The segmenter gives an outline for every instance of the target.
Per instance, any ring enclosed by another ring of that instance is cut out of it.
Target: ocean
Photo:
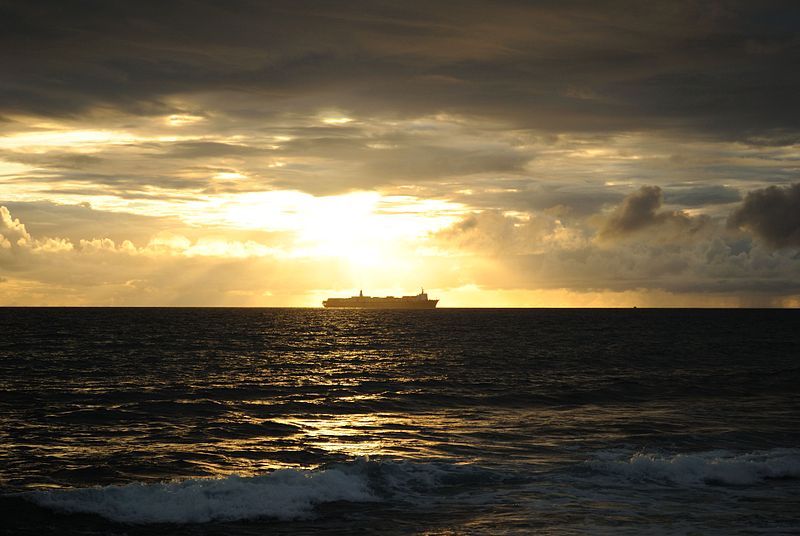
[[[412,311],[189,308],[4,308],[0,310],[0,532],[11,534],[216,534],[800,534],[800,310],[510,309],[448,309]]]

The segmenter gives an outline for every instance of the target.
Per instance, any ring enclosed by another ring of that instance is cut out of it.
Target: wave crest
[[[145,484],[139,483],[117,486],[34,492],[30,498],[38,505],[66,512],[93,513],[117,522],[130,523],[199,523],[211,521],[228,521],[262,517],[272,517],[283,520],[303,518],[311,515],[315,506],[328,502],[341,501],[366,502],[377,500],[363,474],[356,474],[337,468],[315,471],[285,469],[254,477],[229,476],[224,478],[199,478],[167,483]]]
[[[196,478],[173,482],[148,484],[136,483],[126,485],[30,492],[27,497],[40,506],[64,512],[97,514],[112,521],[135,524],[158,523],[200,523],[212,521],[229,521],[267,517],[285,520],[313,517],[315,507],[325,503],[341,501],[356,502],[376,502],[390,497],[410,501],[420,499],[425,493],[442,488],[457,487],[483,481],[490,474],[485,470],[472,466],[437,463],[416,463],[405,461],[371,461],[361,459],[352,462],[314,470],[284,469],[253,477]]]
[[[800,478],[800,449],[773,449],[765,451],[737,454],[726,451],[713,451],[689,454],[665,455],[646,453],[637,453],[623,459],[614,459],[614,453],[588,462],[589,467],[600,472],[623,477],[630,480],[663,482],[684,485],[712,484],[733,485],[748,485],[757,484],[770,479],[785,478]]]

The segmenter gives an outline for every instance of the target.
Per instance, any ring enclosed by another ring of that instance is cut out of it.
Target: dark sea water
[[[383,311],[292,309],[28,309],[0,308],[0,532],[15,534],[711,534],[799,534],[800,525],[800,310],[485,310]]]

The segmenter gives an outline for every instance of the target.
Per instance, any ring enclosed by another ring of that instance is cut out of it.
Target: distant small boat
[[[358,296],[353,296],[349,298],[329,298],[323,301],[323,306],[327,308],[357,308],[380,309],[434,309],[439,301],[438,299],[429,299],[423,288],[420,294],[413,296],[408,296],[396,297],[392,296],[384,297],[378,297],[364,296],[361,290]]]

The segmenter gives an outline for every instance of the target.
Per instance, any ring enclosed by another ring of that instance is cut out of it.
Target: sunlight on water
[[[445,529],[466,532],[582,532],[587,527],[632,527],[646,533],[653,523],[683,532],[686,515],[693,516],[705,534],[729,534],[741,521],[767,511],[772,524],[782,529],[797,525],[800,471],[795,355],[798,333],[769,318],[791,312],[475,310],[395,311],[259,310],[24,310],[2,319],[11,327],[0,349],[4,367],[0,375],[0,480],[4,493],[27,492],[24,504],[5,505],[8,512],[39,509],[9,517],[19,526],[37,526],[64,512],[89,513],[85,533],[116,533],[115,522],[162,523],[248,522],[261,532],[280,532],[282,523],[309,523],[307,533],[336,531],[339,519],[368,530],[402,516],[434,533]],[[754,345],[752,333],[770,333]]]
[[[335,454],[342,454],[352,457],[359,457],[380,454],[384,449],[384,438],[373,436],[371,432],[380,432],[386,420],[372,415],[347,415],[337,416],[333,415],[325,419],[308,419],[294,418],[283,422],[300,427],[306,436],[305,444]]]

